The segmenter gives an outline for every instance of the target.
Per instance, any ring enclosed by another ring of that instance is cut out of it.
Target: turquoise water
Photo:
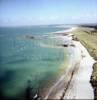
[[[0,28],[0,93],[7,97],[14,97],[18,95],[23,91],[24,91],[27,86],[29,81],[30,81],[30,86],[31,84],[33,88],[40,88],[42,92],[43,87],[44,88],[46,88],[46,86],[45,84],[50,81],[52,80],[50,79],[57,77],[57,72],[60,70],[61,66],[60,66],[65,59],[65,62],[67,58],[66,55],[67,51],[64,52],[65,49],[59,48],[53,48],[45,47],[41,46],[41,44],[50,45],[55,44],[56,41],[58,42],[58,41],[51,38],[48,37],[51,37],[51,32],[63,30],[63,28],[59,28],[54,26],[30,26],[28,27],[4,27]],[[22,38],[25,37],[27,35],[39,36],[42,38],[34,40]],[[47,38],[43,36],[47,34]],[[65,56],[64,54],[65,52]]]

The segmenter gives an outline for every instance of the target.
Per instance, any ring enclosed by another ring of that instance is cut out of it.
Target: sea
[[[11,100],[18,98],[17,100],[19,100],[19,98],[26,98],[27,91],[26,93],[26,91],[28,87],[30,87],[32,92],[41,94],[40,95],[40,96],[46,92],[50,87],[59,77],[60,79],[61,74],[64,74],[64,70],[66,69],[66,64],[68,61],[68,52],[67,48],[64,48],[60,46],[58,48],[59,42],[61,46],[61,44],[60,39],[56,38],[53,32],[70,29],[68,28],[70,27],[59,27],[55,25],[39,25],[35,26],[31,26],[5,27],[0,27],[0,98],[4,98],[7,100]]]

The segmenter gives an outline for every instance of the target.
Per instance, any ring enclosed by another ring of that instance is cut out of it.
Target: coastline
[[[59,98],[64,99],[92,99],[94,98],[92,86],[91,87],[89,80],[90,82],[90,78],[92,73],[92,66],[95,61],[93,59],[89,54],[84,46],[78,41],[74,40],[74,41],[72,40],[74,45],[77,47],[68,47],[70,51],[71,48],[77,48],[77,49],[70,53],[72,57],[71,56],[71,60],[70,64],[72,64],[68,66],[66,72],[65,70],[65,74],[51,87],[48,93],[48,95],[46,95],[45,99],[61,99]],[[62,34],[66,34],[63,32],[68,32],[67,38],[69,35],[69,37],[71,36],[73,38],[71,34],[73,34],[71,33],[77,29],[77,27],[74,27],[70,29],[71,30],[56,32],[58,33],[62,32]],[[77,59],[77,61],[72,60],[76,55],[76,59],[78,56],[79,54],[79,60]],[[85,61],[86,63],[89,59],[90,63],[91,61],[93,62],[89,64],[91,65],[86,64],[85,66]],[[87,91],[82,91],[84,92],[83,93],[80,91],[83,86],[83,89],[85,90]],[[80,77],[82,76],[85,77],[85,79],[84,80]],[[84,86],[83,84],[85,80],[86,85]],[[73,86],[72,89],[68,89],[72,86]],[[84,74],[82,75],[80,74],[82,73],[84,72]],[[78,50],[78,55],[76,53]],[[89,68],[88,72],[87,74],[87,70]],[[67,86],[68,84],[69,82],[69,86]],[[72,53],[76,52],[75,53],[75,54]],[[85,53],[85,54],[82,53],[86,52]],[[84,62],[84,67],[83,65]],[[88,93],[86,92],[89,91]],[[82,95],[81,97],[79,96]],[[73,64],[74,63],[76,64]],[[82,70],[83,69],[85,70]]]
[[[78,42],[80,43],[76,42],[76,46],[80,49],[78,50],[81,51],[81,59],[79,63],[80,64],[75,67],[75,71],[72,77],[71,81],[67,90],[65,94],[64,99],[94,99],[93,89],[90,83],[90,79],[92,72],[92,66],[95,61],[94,61],[85,48],[80,42]]]
[[[68,29],[60,31],[52,32],[51,33],[51,34],[60,33],[58,34],[62,33],[64,34],[70,32],[71,32],[77,29],[77,26],[73,27],[71,27]]]
[[[85,47],[89,53],[93,58],[95,61],[95,62],[92,67],[93,70],[90,78],[90,82],[94,90],[94,99],[96,100],[97,98],[97,26],[82,26],[80,27],[72,33],[75,35],[76,35],[76,36]]]

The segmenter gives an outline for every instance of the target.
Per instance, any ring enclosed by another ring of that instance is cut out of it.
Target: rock
[[[65,47],[68,47],[68,45],[66,44],[62,45]]]
[[[72,40],[76,41],[80,41],[78,39],[75,35],[72,35]]]
[[[97,100],[97,61],[93,66],[93,71],[90,82],[94,90],[94,100]]]
[[[76,45],[72,44],[69,46],[76,47],[74,46]]]
[[[30,36],[26,35],[25,37],[28,39],[35,39],[35,37],[34,36]]]

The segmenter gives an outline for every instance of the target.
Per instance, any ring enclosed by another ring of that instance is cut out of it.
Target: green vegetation
[[[91,55],[96,61],[97,59],[97,35],[95,30],[95,33],[92,34],[92,31],[88,28],[79,28],[81,29],[76,29],[78,30],[74,31],[74,33],[81,42],[87,49]]]
[[[82,28],[79,28],[74,31],[73,32],[73,33],[80,41],[87,49],[91,56],[97,61],[97,34],[97,30],[96,30],[92,28],[80,27]],[[97,62],[93,65],[93,70],[90,81],[94,89],[95,100],[97,100]]]

